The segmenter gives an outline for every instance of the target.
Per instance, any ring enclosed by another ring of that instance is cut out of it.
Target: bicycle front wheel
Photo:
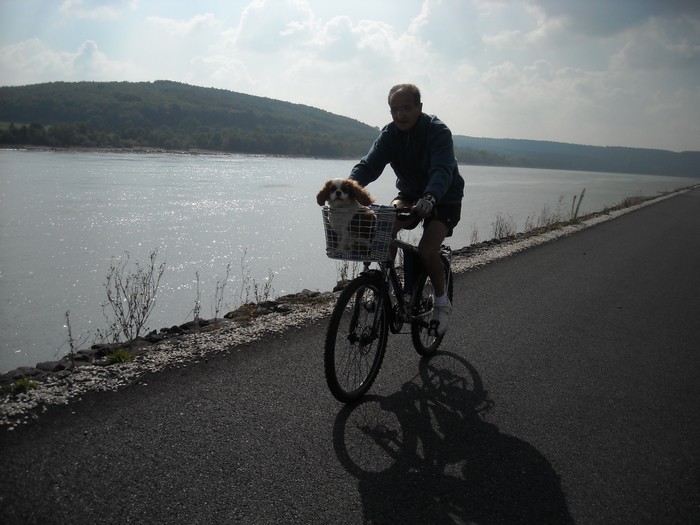
[[[381,296],[383,287],[381,277],[374,275],[364,274],[353,280],[342,292],[334,309],[326,337],[324,359],[326,381],[333,396],[341,402],[350,402],[358,399],[366,393],[372,385],[379,371],[383,358],[388,336],[388,319]]]
[[[434,354],[437,350],[442,341],[444,334],[440,335],[431,334],[428,329],[433,310],[435,294],[433,285],[427,273],[423,272],[418,279],[416,291],[414,295],[412,305],[413,309],[414,321],[411,326],[411,332],[413,345],[420,356],[428,356]],[[453,277],[450,265],[445,257],[441,256],[445,272],[445,280],[448,297],[452,303],[453,300]]]

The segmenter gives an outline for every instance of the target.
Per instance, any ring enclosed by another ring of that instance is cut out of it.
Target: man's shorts
[[[406,222],[402,229],[411,230],[418,226],[423,220],[424,225],[433,220],[437,220],[445,224],[448,229],[447,237],[450,237],[453,233],[454,228],[459,222],[461,218],[461,203],[456,204],[452,204],[436,205],[434,216],[424,219],[414,219]],[[396,207],[410,207],[416,204],[416,200],[410,198],[403,194],[399,193],[392,201],[392,205]]]

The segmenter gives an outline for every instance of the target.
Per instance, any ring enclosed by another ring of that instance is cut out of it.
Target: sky
[[[391,121],[386,98],[391,85],[408,82],[418,85],[423,95],[423,111],[441,118],[456,135],[543,140],[592,145],[700,151],[700,0],[143,0],[0,0],[0,85],[23,85],[57,81],[139,81],[172,80],[198,86],[218,88],[312,106],[378,127]]]

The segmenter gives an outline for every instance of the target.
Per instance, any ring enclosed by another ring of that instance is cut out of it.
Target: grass
[[[506,216],[499,212],[498,212],[494,223],[492,223],[493,233],[493,237],[498,239],[515,235],[517,228],[515,221],[511,215]]]
[[[224,292],[229,279],[231,268],[231,263],[229,262],[226,267],[225,272],[224,278],[216,282],[214,302],[213,308],[214,312],[214,319],[218,319],[223,307],[224,296]]]
[[[579,215],[581,204],[585,194],[585,187],[579,195],[572,198],[571,211],[567,214],[564,210],[564,196],[560,196],[558,203],[555,208],[545,205],[538,215],[526,217],[523,233],[527,235],[536,235],[559,229],[571,225],[580,223],[582,219],[617,210],[629,208],[640,204],[654,198],[641,196],[627,197],[614,206],[582,217]],[[492,224],[493,228],[493,238],[502,239],[515,236],[518,231],[512,216],[498,212],[495,220]],[[474,224],[471,239],[472,244],[477,244],[478,232]],[[663,195],[673,192],[667,192]]]
[[[37,382],[27,377],[22,378],[17,380],[12,383],[3,385],[0,388],[0,394],[5,395],[16,395],[28,392],[30,390],[36,389],[38,386]]]
[[[29,378],[24,377],[18,380],[13,383],[13,389],[14,393],[24,393],[30,390],[37,388],[38,384],[37,382]]]
[[[650,199],[650,197],[635,196],[637,197],[628,197],[626,198],[618,204],[618,209],[622,209],[638,205]]]
[[[115,344],[122,340],[130,341],[136,338],[147,329],[145,325],[154,307],[161,279],[166,269],[165,262],[157,263],[158,248],[150,252],[148,264],[142,265],[136,260],[131,267],[128,251],[122,261],[112,257],[105,284],[106,300],[102,305],[104,315],[107,322],[107,328],[103,330],[98,328],[92,336],[94,342],[103,342],[111,339]],[[272,284],[275,273],[270,270],[266,279],[260,283],[251,277],[251,270],[244,251],[241,261],[242,283],[239,292],[239,306],[249,312],[249,318],[256,316],[256,309],[249,305],[263,304],[271,300],[274,294]],[[216,281],[212,306],[214,320],[218,320],[226,306],[225,293],[230,280],[231,264],[227,263],[224,276]],[[79,342],[75,339],[70,320],[70,312],[66,311],[64,327],[67,331],[67,342],[71,358],[75,355],[77,349],[91,336],[90,332],[81,336]],[[201,282],[199,272],[196,272],[194,309],[193,307],[194,321],[199,321],[202,305]],[[110,363],[130,361],[134,357],[124,350],[106,357]]]
[[[273,270],[268,270],[268,278],[261,284],[251,277],[251,269],[246,260],[247,256],[247,250],[245,249],[241,259],[241,273],[243,277],[241,287],[239,291],[239,305],[250,304],[251,302],[260,303],[270,300],[274,292],[272,285],[274,274]],[[223,287],[220,292],[223,293]]]
[[[133,361],[134,356],[124,349],[119,349],[112,353],[107,355],[106,358],[110,364],[114,364],[128,362]]]

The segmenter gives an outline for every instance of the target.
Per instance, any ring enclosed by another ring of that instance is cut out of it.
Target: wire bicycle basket
[[[331,208],[325,205],[322,209],[322,214],[326,243],[326,253],[329,258],[334,259],[368,262],[374,261],[383,262],[388,260],[392,237],[393,226],[396,219],[396,208],[389,206],[379,206],[373,205],[368,208],[345,209]]]

